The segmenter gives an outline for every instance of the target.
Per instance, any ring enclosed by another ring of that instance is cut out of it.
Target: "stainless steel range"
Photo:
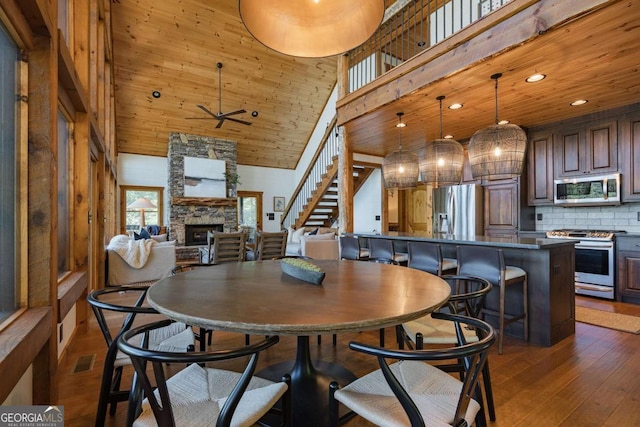
[[[614,241],[616,233],[624,233],[619,231],[597,230],[553,230],[546,233],[547,238],[559,238],[577,240],[575,247],[575,293],[614,300],[614,274],[615,270],[614,253]]]

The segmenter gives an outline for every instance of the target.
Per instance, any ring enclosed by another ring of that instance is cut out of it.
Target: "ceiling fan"
[[[211,111],[203,105],[197,105],[198,109],[199,108],[214,118],[219,121],[215,128],[220,128],[225,120],[236,122],[245,125],[251,125],[252,123],[247,121],[241,120],[229,116],[245,113],[246,109],[242,109],[225,113],[222,113],[221,100],[221,91],[222,87],[221,80],[221,75],[222,63],[218,62],[217,64],[219,81],[218,90],[219,94],[218,99],[218,113],[216,114]],[[209,117],[189,117],[186,119],[209,119]]]

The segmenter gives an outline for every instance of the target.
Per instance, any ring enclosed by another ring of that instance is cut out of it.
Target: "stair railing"
[[[338,131],[336,124],[336,116],[332,120],[327,126],[327,128],[317,149],[298,185],[294,191],[289,201],[281,218],[281,228],[286,228],[290,226],[294,226],[299,215],[307,205],[318,185],[322,181],[323,177],[327,172],[327,168],[333,163],[334,159],[339,154]]]

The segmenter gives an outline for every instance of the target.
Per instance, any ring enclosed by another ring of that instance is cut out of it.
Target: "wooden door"
[[[591,126],[587,127],[585,134],[586,160],[586,169],[584,172],[588,174],[604,174],[618,171],[617,141],[617,120],[612,120],[595,124]]]
[[[408,231],[420,231],[431,232],[432,228],[432,205],[431,186],[422,186],[408,191]]]
[[[578,129],[559,130],[554,139],[554,154],[556,161],[555,169],[559,177],[564,177],[582,175],[585,168],[585,164],[584,157],[580,158],[585,148],[581,148],[584,142],[584,132]]]
[[[640,201],[640,112],[636,112],[621,122],[621,141],[622,177],[623,181],[622,192],[622,202]]]

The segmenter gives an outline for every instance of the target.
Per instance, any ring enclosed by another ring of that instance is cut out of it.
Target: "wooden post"
[[[339,154],[338,187],[339,229],[341,233],[348,233],[353,232],[353,199],[354,195],[353,184],[353,153],[347,135],[342,126],[338,128]],[[338,99],[342,98],[347,95],[348,75],[348,70],[347,57],[343,55],[338,58]]]

